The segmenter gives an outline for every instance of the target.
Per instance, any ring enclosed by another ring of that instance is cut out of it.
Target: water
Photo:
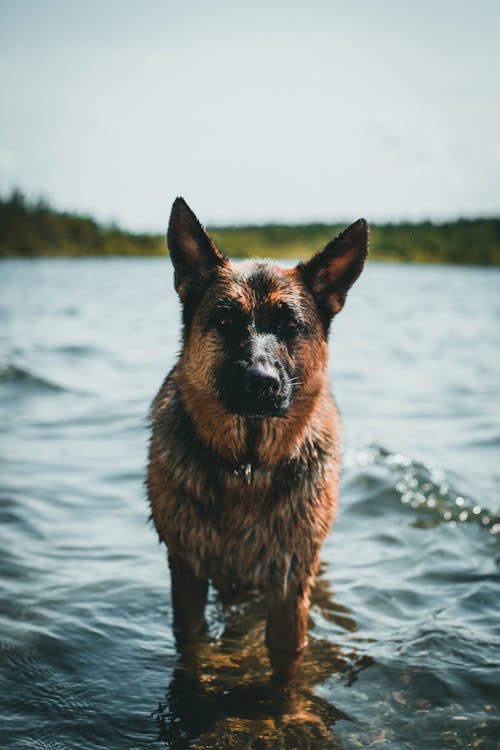
[[[172,638],[168,575],[164,551],[149,523],[143,483],[148,437],[145,417],[150,401],[179,349],[179,314],[167,259],[2,261],[0,301],[1,496],[0,747],[39,750],[137,748],[361,748],[496,748],[500,737],[499,600],[500,379],[499,372],[500,271],[437,266],[369,265],[334,325],[330,363],[333,388],[343,414],[346,442],[340,517],[322,552],[323,563],[311,613],[310,645],[287,703],[279,708],[267,682],[269,671],[263,643],[262,602],[246,601],[223,613],[212,592],[208,612],[210,632],[194,665],[179,663]]]

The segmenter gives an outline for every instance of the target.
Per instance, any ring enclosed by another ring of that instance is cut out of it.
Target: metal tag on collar
[[[247,484],[250,484],[252,476],[252,467],[251,463],[247,463],[245,466],[244,475],[245,473],[245,479]]]

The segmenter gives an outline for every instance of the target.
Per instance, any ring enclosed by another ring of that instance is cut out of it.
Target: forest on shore
[[[29,201],[18,190],[5,198],[0,197],[0,257],[115,256],[164,256],[167,252],[164,235],[132,233],[113,225],[103,225],[89,217],[55,210],[43,200]],[[431,222],[371,224],[371,259],[411,262],[431,262],[484,265],[500,265],[500,217],[489,218],[461,219],[440,223]],[[273,224],[254,226],[209,227],[209,231],[224,254],[235,257],[308,258],[345,228],[346,224],[316,224],[297,225]]]

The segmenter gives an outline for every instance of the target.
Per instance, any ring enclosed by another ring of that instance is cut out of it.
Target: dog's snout
[[[266,333],[252,336],[250,341],[245,341],[243,346],[237,351],[238,359],[226,361],[219,375],[219,391],[224,404],[230,412],[252,417],[284,416],[290,406],[292,394],[291,378],[284,361],[280,358],[276,338]]]
[[[243,387],[248,394],[254,396],[267,396],[271,397],[276,395],[280,388],[280,379],[278,369],[270,364],[258,364],[251,365],[245,369],[243,380]]]

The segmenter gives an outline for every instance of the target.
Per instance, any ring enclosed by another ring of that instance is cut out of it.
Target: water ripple
[[[4,363],[0,365],[0,384],[9,384],[36,390],[57,392],[58,391],[65,391],[64,387],[54,382],[40,376],[28,370],[13,364]]]

